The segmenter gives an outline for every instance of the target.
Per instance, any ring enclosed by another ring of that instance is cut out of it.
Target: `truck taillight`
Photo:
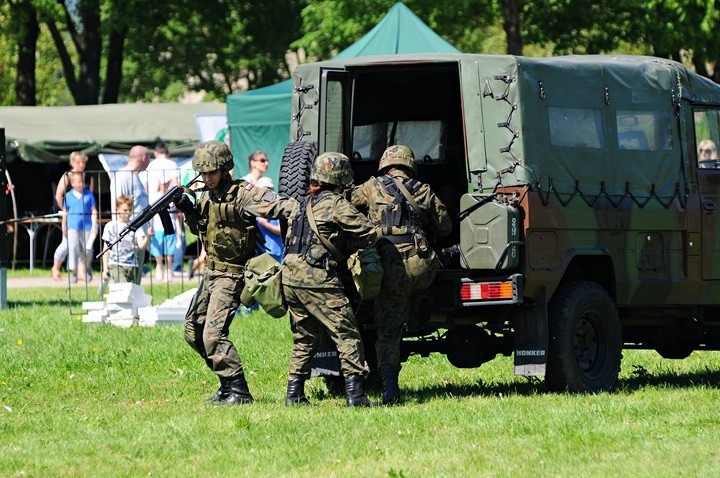
[[[460,296],[462,301],[494,300],[507,300],[513,298],[513,283],[510,281],[504,281],[501,282],[467,283],[462,284],[460,290]]]

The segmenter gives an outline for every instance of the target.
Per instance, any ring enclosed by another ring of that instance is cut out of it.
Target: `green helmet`
[[[311,179],[332,185],[345,186],[352,184],[353,180],[353,172],[351,167],[349,158],[343,154],[338,152],[326,152],[317,157],[313,164],[311,172]]]
[[[412,150],[406,146],[400,145],[394,145],[387,148],[384,152],[379,162],[378,172],[381,172],[391,166],[397,166],[404,167],[414,174],[418,173],[417,172],[414,155]]]
[[[193,169],[200,173],[205,173],[217,170],[223,170],[228,171],[232,169],[234,165],[232,153],[229,148],[225,143],[214,140],[202,143],[195,151],[192,160],[192,165]]]

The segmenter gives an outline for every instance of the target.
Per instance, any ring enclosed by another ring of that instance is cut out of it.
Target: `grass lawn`
[[[399,377],[406,401],[402,406],[347,410],[341,397],[330,397],[319,378],[307,382],[311,407],[286,408],[283,404],[291,340],[287,319],[271,319],[258,312],[234,322],[231,335],[240,352],[256,403],[242,407],[213,408],[202,402],[218,387],[215,378],[183,340],[181,325],[126,329],[85,324],[69,312],[66,290],[56,289],[9,289],[9,309],[0,313],[0,476],[383,476],[398,477],[453,476],[716,476],[720,467],[720,416],[718,412],[720,371],[717,352],[699,352],[682,361],[662,360],[654,351],[625,351],[618,391],[593,395],[554,394],[545,392],[542,382],[512,376],[512,358],[499,358],[478,369],[455,369],[443,356],[411,357]]]

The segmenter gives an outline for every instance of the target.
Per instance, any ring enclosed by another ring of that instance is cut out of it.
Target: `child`
[[[103,255],[103,275],[104,279],[109,274],[116,283],[128,282],[140,284],[141,272],[136,248],[143,251],[147,248],[150,238],[140,227],[135,233],[131,231],[119,242]],[[106,247],[116,241],[119,234],[127,225],[133,210],[133,199],[127,195],[122,195],[117,197],[115,204],[116,218],[107,223],[103,231],[102,240],[106,243]]]
[[[84,186],[82,172],[69,172],[70,184],[72,188],[65,196],[64,205],[65,214],[62,220],[63,237],[67,238],[69,255],[68,268],[72,273],[70,283],[77,283],[78,264],[82,266],[88,282],[92,280],[91,265],[93,243],[97,235],[97,211],[95,199],[91,191]]]

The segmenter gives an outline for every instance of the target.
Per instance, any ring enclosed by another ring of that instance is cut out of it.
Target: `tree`
[[[31,106],[36,105],[36,83],[35,79],[36,59],[35,54],[40,31],[34,7],[28,2],[21,2],[17,3],[11,3],[11,7],[14,11],[14,18],[16,22],[18,51],[17,72],[15,87],[15,93],[18,105]]]
[[[641,53],[683,61],[688,57],[698,73],[720,81],[717,69],[709,74],[706,64],[717,65],[720,58],[720,46],[714,37],[719,15],[714,0],[646,0],[642,2],[629,0],[532,0],[532,8],[524,9],[524,33],[528,41],[552,45],[554,54],[571,53],[601,53],[610,52]]]
[[[164,23],[148,33],[148,37],[138,37],[130,40],[127,54],[129,79],[123,86],[125,100],[138,99],[151,100],[158,97],[176,96],[183,89],[208,91],[211,97],[223,97],[229,93],[266,85],[290,76],[285,58],[289,45],[301,27],[299,17],[302,2],[293,0],[266,0],[259,2],[244,0],[229,0],[222,2],[208,2],[204,0],[188,0],[183,2],[172,2],[166,9]]]

